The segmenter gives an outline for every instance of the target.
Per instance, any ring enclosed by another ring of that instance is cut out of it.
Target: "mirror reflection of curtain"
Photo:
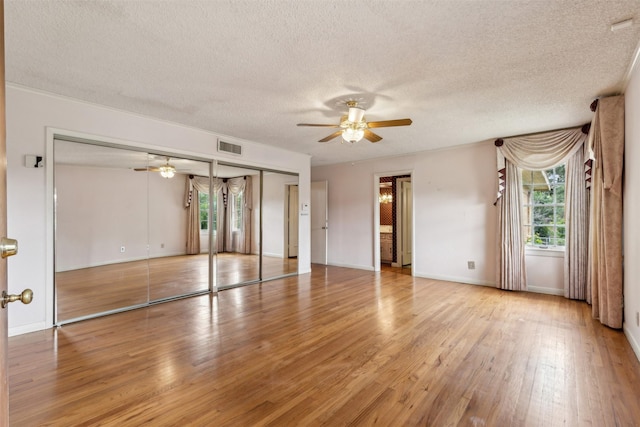
[[[251,254],[251,229],[252,207],[252,183],[251,176],[246,176],[228,179],[226,183],[227,195],[225,222],[225,243],[224,248],[225,252],[234,252],[246,254]]]
[[[186,177],[185,200],[185,208],[189,209],[188,215],[187,236],[187,254],[200,254],[200,233],[201,229],[200,214],[200,194],[210,194],[209,186],[209,178],[200,176],[190,175]],[[222,179],[214,178],[213,183],[214,187],[213,192],[219,201],[222,198],[224,184]],[[223,209],[220,204],[216,204],[217,208],[216,235],[222,232],[223,222],[221,221]],[[223,250],[221,238],[216,245],[216,251]],[[209,219],[210,225],[213,219]]]
[[[200,220],[199,197],[199,192],[194,188],[192,176],[186,176],[185,202],[185,206],[188,210],[187,229],[187,248],[186,250],[187,254],[191,255],[200,253]]]
[[[223,200],[223,203],[214,203],[216,211],[215,248],[217,252],[235,252],[247,254],[251,253],[252,194],[252,180],[250,176],[227,179],[214,178],[213,183],[213,193],[217,201]],[[187,238],[187,254],[200,254],[200,216],[199,193],[209,194],[209,178],[191,175],[187,177],[185,192],[185,208],[189,209],[188,215]]]

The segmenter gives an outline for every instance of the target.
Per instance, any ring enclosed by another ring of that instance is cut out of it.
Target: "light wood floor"
[[[200,296],[11,338],[9,344],[10,421],[12,426],[143,425],[296,426],[317,425],[446,426],[635,426],[640,422],[640,364],[622,333],[592,321],[587,304],[547,295],[508,292],[485,287],[427,280],[391,272],[380,273],[314,265],[313,273],[219,292],[218,296]]]

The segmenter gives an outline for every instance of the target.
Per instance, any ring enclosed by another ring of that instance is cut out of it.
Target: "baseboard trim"
[[[560,296],[564,296],[564,291],[563,289],[551,288],[532,286],[528,286],[527,291],[535,293],[545,294],[552,295]]]
[[[428,279],[446,281],[467,284],[477,285],[491,287],[495,287],[495,283],[493,282],[462,277],[451,276],[441,275],[435,275],[426,273],[418,272],[414,272],[413,276]]]
[[[338,267],[350,268],[354,269],[370,271],[374,271],[374,270],[373,266],[352,265],[352,264],[331,263],[326,264],[328,265]]]
[[[640,361],[640,343],[637,342],[627,326],[627,325],[626,321],[623,325],[623,329],[624,333],[634,352],[639,361]]]
[[[48,329],[52,327],[52,325],[47,325],[45,321],[36,323],[10,328],[8,330],[8,336],[10,337],[43,330]]]

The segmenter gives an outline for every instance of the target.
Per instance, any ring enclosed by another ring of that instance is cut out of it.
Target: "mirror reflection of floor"
[[[55,273],[58,321],[64,321],[94,314],[147,303],[151,301],[174,297],[208,289],[208,278],[209,270],[207,254],[155,258]],[[259,257],[255,255],[225,253],[216,255],[216,262],[214,266],[215,281],[218,286],[230,285],[259,280]],[[287,259],[263,256],[262,279],[297,273],[297,258]]]

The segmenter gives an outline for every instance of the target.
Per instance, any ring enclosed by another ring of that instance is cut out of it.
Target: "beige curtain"
[[[587,300],[588,294],[588,272],[589,268],[588,257],[589,236],[588,232],[589,224],[589,195],[585,183],[584,164],[588,156],[588,144],[582,144],[582,148],[569,158],[566,167],[565,206],[566,240],[564,264],[564,297],[572,299]]]
[[[225,243],[224,250],[227,252],[250,253],[250,233],[251,209],[247,209],[247,202],[251,208],[251,201],[247,201],[248,176],[244,177],[231,178],[227,180],[226,186],[228,193],[227,207],[226,211],[225,220],[226,225],[225,230]],[[232,230],[233,200],[242,194],[243,198],[243,203],[241,210],[243,221],[239,230]],[[246,244],[246,239],[249,239],[249,245]],[[247,221],[249,222],[248,230],[246,227]]]
[[[188,210],[187,225],[187,237],[186,250],[187,254],[200,254],[200,223],[199,200],[198,190],[194,188],[192,181],[189,176],[185,175],[186,180],[185,197],[185,206]]]
[[[208,177],[196,176],[190,175],[186,177],[185,200],[185,206],[188,210],[187,227],[187,254],[200,254],[200,217],[199,194],[204,193],[209,194],[210,188],[210,181]],[[217,229],[214,236],[221,236],[224,225],[224,203],[217,203]],[[223,199],[223,188],[224,184],[222,179],[213,178],[213,189],[214,197],[218,197],[219,202]],[[214,243],[214,249],[217,251],[223,251],[223,238]]]
[[[624,95],[599,99],[590,133],[590,143],[595,160],[592,173],[590,229],[590,245],[589,249],[592,309],[593,316],[600,319],[601,323],[613,328],[621,328],[623,317],[623,269],[622,246],[622,186],[624,146]]]
[[[499,250],[497,287],[510,290],[527,290],[524,250],[524,241],[522,229],[521,170],[545,170],[566,162],[577,153],[581,153],[587,137],[580,128],[568,129],[502,139],[502,145],[496,144],[498,148],[497,154],[498,184],[498,199],[496,203],[499,210]],[[567,217],[567,222],[578,222],[581,218]],[[586,252],[581,263],[587,263]],[[583,173],[583,166],[580,162],[579,171]],[[574,232],[572,238],[580,238]]]
[[[216,227],[214,235],[214,242],[213,247],[216,253],[224,252],[224,241],[225,219],[225,205],[226,203],[225,198],[226,186],[222,179],[214,178],[214,196],[216,199]]]
[[[501,289],[518,291],[527,289],[525,265],[525,257],[523,235],[521,227],[522,222],[521,218],[522,210],[521,172],[514,164],[506,160],[504,166],[504,189],[502,197],[497,201],[499,226],[498,230],[499,236],[498,269],[497,287]]]
[[[252,193],[253,185],[251,176],[246,176],[246,181],[244,193],[243,231],[243,239],[241,247],[239,248],[242,253],[250,254],[252,249],[251,242],[252,216],[253,218]]]

